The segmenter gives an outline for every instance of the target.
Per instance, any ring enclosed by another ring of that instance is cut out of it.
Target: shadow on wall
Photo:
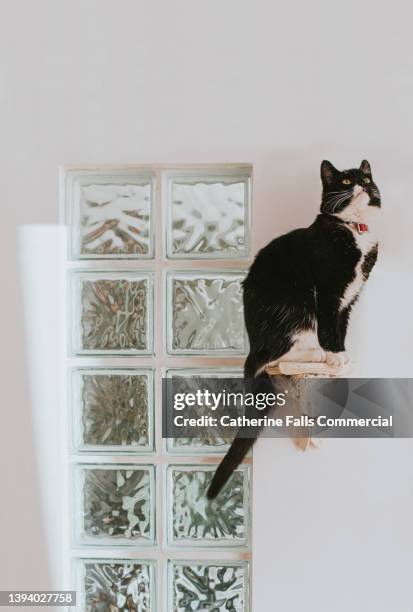
[[[0,540],[1,544],[0,569],[0,589],[46,589],[51,587],[47,555],[44,544],[45,538],[45,526],[42,521],[39,491],[40,485],[34,441],[32,405],[29,389],[27,366],[27,347],[25,333],[21,272],[18,259],[18,246],[17,233],[12,230],[6,233],[5,251],[8,255],[6,268],[3,272],[2,289],[2,321],[6,322],[3,331],[2,386],[2,416],[3,420],[1,446],[3,461],[0,480],[1,498]]]

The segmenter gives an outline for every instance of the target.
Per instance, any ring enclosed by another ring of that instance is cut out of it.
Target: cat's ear
[[[359,170],[364,174],[372,174],[371,169],[370,163],[366,160],[364,159],[361,163]]]
[[[325,160],[323,160],[321,164],[321,177],[323,184],[330,184],[332,181],[334,177],[338,172],[338,171],[329,161]]]

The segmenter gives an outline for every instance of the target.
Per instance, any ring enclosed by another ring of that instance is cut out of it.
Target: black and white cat
[[[254,379],[255,390],[268,378],[265,369],[267,365],[284,361],[326,362],[332,367],[341,368],[349,361],[345,351],[345,339],[351,310],[377,259],[378,245],[374,232],[374,218],[381,206],[380,192],[373,180],[369,161],[363,160],[359,168],[339,171],[328,160],[321,163],[322,195],[320,213],[308,228],[295,230],[275,239],[259,252],[244,282],[244,316],[250,344],[250,351],[245,363],[244,372],[245,379]],[[254,443],[255,438],[238,436],[218,468],[208,491],[208,498],[215,497]]]

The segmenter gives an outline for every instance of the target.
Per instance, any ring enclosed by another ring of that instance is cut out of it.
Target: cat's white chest
[[[353,234],[357,247],[361,252],[361,256],[355,268],[355,277],[347,286],[341,299],[340,308],[342,310],[352,303],[354,299],[358,296],[363,286],[365,279],[363,272],[363,266],[365,259],[368,254],[374,247],[377,243],[377,238],[370,231],[361,233],[360,234],[356,228],[350,228]]]

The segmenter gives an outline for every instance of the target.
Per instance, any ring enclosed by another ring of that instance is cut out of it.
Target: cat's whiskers
[[[338,194],[327,198],[328,210],[329,214],[334,214],[338,207],[351,196],[351,192],[349,190],[345,190],[347,191],[331,192],[329,193],[334,193]]]
[[[335,204],[331,212],[332,212],[333,215],[339,206],[347,200],[350,196],[348,194],[347,196],[343,196],[343,198]]]
[[[327,204],[331,206],[330,207],[333,205],[343,197],[341,196],[332,196],[334,197],[327,198],[326,201]]]

